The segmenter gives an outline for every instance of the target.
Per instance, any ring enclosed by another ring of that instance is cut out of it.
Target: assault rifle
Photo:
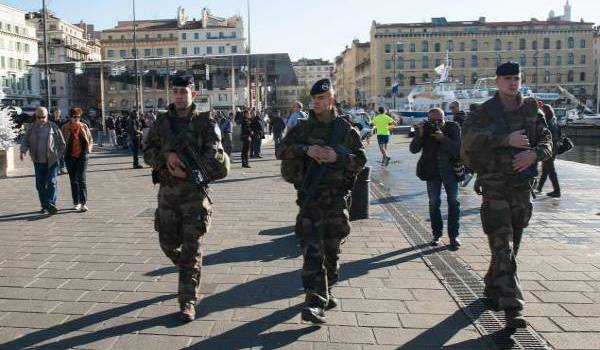
[[[194,186],[195,185],[208,200],[211,205],[213,203],[208,193],[209,178],[205,163],[193,148],[191,148],[187,142],[180,142],[176,148],[176,154],[183,164],[188,178]]]

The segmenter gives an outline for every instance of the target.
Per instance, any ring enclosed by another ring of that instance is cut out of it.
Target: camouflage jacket
[[[538,109],[535,100],[531,98],[522,99],[518,95],[519,107],[514,111],[506,111],[497,93],[493,98],[481,104],[472,104],[470,113],[463,124],[462,135],[461,159],[468,167],[480,174],[490,174],[494,173],[512,176],[518,175],[512,168],[512,162],[515,155],[522,151],[508,145],[509,134],[514,131],[524,129],[529,139],[531,146],[537,155],[537,161],[544,161],[552,155],[552,139],[544,117]]]
[[[173,104],[168,106],[168,112],[159,115],[154,125],[149,132],[144,151],[144,161],[151,166],[158,176],[158,180],[162,183],[176,183],[180,180],[170,175],[166,163],[165,152],[175,152],[178,142],[187,141],[192,148],[196,149],[206,165],[210,181],[226,177],[229,171],[230,161],[222,146],[220,131],[215,120],[211,117],[209,112],[198,112],[193,104],[187,129],[174,134],[170,121],[178,117]]]
[[[297,189],[302,182],[311,160],[306,154],[306,147],[312,145],[328,145],[333,129],[334,122],[324,123],[319,121],[312,110],[307,119],[300,119],[297,125],[288,132],[278,148],[278,155],[281,160],[282,174],[285,180],[294,184]],[[334,189],[346,190],[352,187],[355,177],[364,168],[367,158],[357,130],[349,126],[342,142],[336,150],[338,157],[337,161],[330,165],[331,169],[321,182],[320,187]],[[335,112],[335,118],[341,118]]]

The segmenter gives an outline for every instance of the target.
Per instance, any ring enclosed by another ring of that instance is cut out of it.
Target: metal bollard
[[[366,166],[358,175],[352,191],[352,200],[350,210],[350,220],[353,221],[358,220],[365,219],[369,218],[370,190],[370,167]]]

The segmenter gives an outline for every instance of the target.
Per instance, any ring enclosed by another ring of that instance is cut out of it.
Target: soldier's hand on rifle
[[[514,170],[518,172],[523,171],[533,164],[537,159],[537,155],[534,151],[530,150],[526,150],[519,153],[514,157],[512,165]]]
[[[325,163],[334,163],[337,161],[337,157],[338,157],[337,153],[334,149],[329,146],[325,146],[324,148],[323,146],[323,155],[322,162]]]
[[[311,158],[318,162],[319,164],[323,162],[324,155],[323,148],[323,147],[319,145],[311,145],[308,149],[308,150],[306,154]]]
[[[186,172],[185,171],[185,167],[175,152],[169,152],[167,155],[166,163],[167,161],[167,167],[171,175],[178,178],[186,178],[187,176]]]
[[[524,129],[523,129],[512,132],[513,133],[509,134],[508,141],[509,146],[521,149],[529,149],[530,147],[529,141]]]

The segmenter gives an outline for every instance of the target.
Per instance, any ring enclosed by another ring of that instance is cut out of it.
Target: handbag
[[[563,136],[558,140],[557,145],[557,147],[556,154],[560,155],[569,151],[574,147],[574,145],[571,139],[565,136]]]

